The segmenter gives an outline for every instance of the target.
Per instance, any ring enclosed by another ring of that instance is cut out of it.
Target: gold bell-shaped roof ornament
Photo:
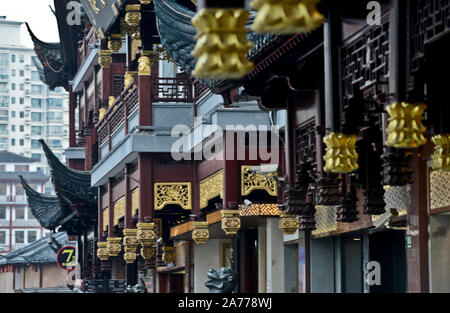
[[[246,25],[250,14],[244,7],[245,1],[233,1],[233,3],[239,2],[241,5],[234,7],[220,7],[224,1],[208,1],[206,5],[201,1],[198,6],[198,12],[192,20],[192,25],[196,27],[198,33],[196,37],[197,41],[194,50],[190,53],[198,59],[193,74],[198,78],[229,79],[236,79],[241,78],[253,69],[253,63],[247,59],[247,53],[253,44],[246,37],[247,30]]]
[[[409,149],[407,148],[416,148],[425,144],[427,140],[424,135],[426,128],[422,122],[424,118],[423,114],[426,108],[425,103],[416,103],[412,104],[405,102],[396,102],[386,107],[389,117],[389,124],[387,130],[388,137],[387,140],[386,145],[390,147]]]
[[[355,171],[359,169],[359,166],[357,162],[359,156],[356,151],[356,147],[357,135],[347,135],[345,134],[333,132],[323,138],[323,141],[326,145],[326,153],[324,157],[325,162],[324,171],[332,173],[350,173]]]
[[[252,0],[250,4],[252,8],[256,10],[257,14],[252,26],[253,30],[260,33],[293,34],[309,32],[323,24],[325,18],[317,9],[316,7],[320,0]]]

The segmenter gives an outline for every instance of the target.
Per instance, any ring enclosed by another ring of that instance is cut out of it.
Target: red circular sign
[[[76,248],[72,246],[67,246],[60,249],[56,257],[57,263],[62,269],[71,271],[75,269],[76,263]]]

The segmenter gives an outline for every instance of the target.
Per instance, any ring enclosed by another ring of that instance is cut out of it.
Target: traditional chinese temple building
[[[449,146],[445,86],[447,82],[433,74],[450,68],[444,52],[449,40],[449,1],[415,0],[384,0],[368,9],[365,1],[290,0],[212,1],[164,0],[94,1],[80,0],[79,25],[67,26],[68,14],[76,12],[65,7],[67,1],[54,1],[62,42],[52,47],[61,53],[51,59],[45,45],[35,41],[36,48],[48,61],[44,63],[46,83],[51,84],[56,74],[71,94],[71,147],[68,151],[69,167],[55,162],[46,148],[59,203],[58,213],[76,211],[76,220],[57,224],[84,225],[76,230],[81,245],[85,244],[82,263],[89,267],[80,277],[88,281],[94,277],[124,281],[133,286],[142,277],[149,292],[204,292],[209,268],[231,267],[237,274],[236,292],[408,292],[449,291],[447,258],[449,246],[448,151]],[[380,286],[364,278],[378,266],[382,267]],[[64,73],[54,73],[50,62],[60,62]],[[80,125],[74,126],[76,113]]]

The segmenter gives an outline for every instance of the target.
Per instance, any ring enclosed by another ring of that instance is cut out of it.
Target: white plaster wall
[[[267,218],[267,238],[267,276],[266,291],[269,293],[279,293],[284,292],[284,253],[283,234],[278,226],[279,218]]]

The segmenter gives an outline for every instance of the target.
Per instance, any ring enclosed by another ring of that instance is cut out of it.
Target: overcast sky
[[[0,16],[6,16],[8,20],[26,22],[28,22],[31,28],[37,37],[43,41],[50,42],[59,42],[59,36],[57,26],[56,19],[49,7],[50,4],[53,7],[54,0],[0,0]],[[22,27],[22,36],[24,46],[32,47],[32,43],[24,24]]]

